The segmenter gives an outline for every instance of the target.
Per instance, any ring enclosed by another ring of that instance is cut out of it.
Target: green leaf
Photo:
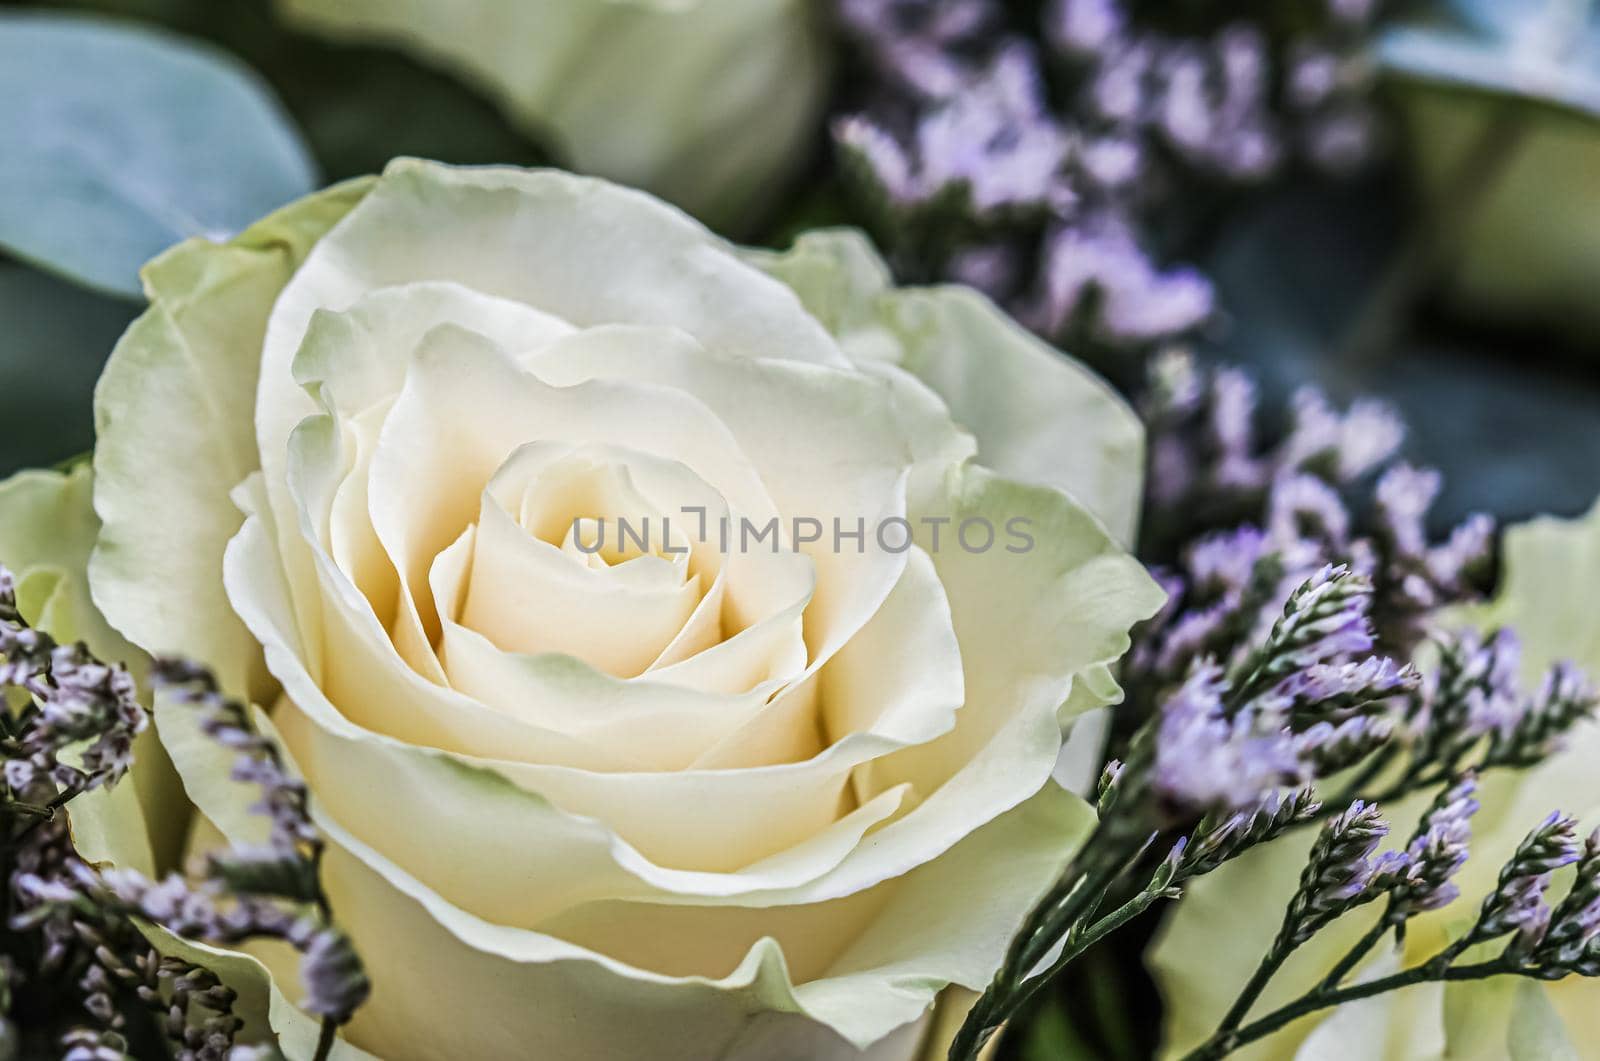
[[[0,248],[95,289],[138,297],[137,267],[171,245],[194,235],[222,240],[272,209],[311,190],[316,179],[306,151],[267,86],[237,60],[208,46],[151,29],[95,18],[20,12],[0,15],[0,173]]]
[[[548,156],[507,121],[494,104],[455,78],[384,47],[326,41],[290,30],[267,0],[54,0],[52,7],[110,12],[210,42],[238,57],[265,77],[295,119],[328,182],[379,172],[392,157],[413,156],[463,164],[540,164]]]
[[[1425,20],[1391,30],[1381,42],[1380,57],[1385,68],[1400,76],[1540,103],[1594,117],[1600,114],[1600,8],[1585,0],[1450,0],[1435,4]]]

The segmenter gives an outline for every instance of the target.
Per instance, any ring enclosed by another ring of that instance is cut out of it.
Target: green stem
[[[1184,1056],[1180,1061],[1215,1061],[1250,1043],[1265,1037],[1298,1019],[1316,1011],[1359,1000],[1422,982],[1475,980],[1505,974],[1531,975],[1499,958],[1474,965],[1441,968],[1436,959],[1393,975],[1330,991],[1316,990],[1252,1023],[1236,1030],[1225,1032],[1220,1030],[1199,1047]]]
[[[326,1061],[330,1055],[336,1038],[337,1025],[331,1018],[324,1018],[321,1024],[319,1036],[313,1061]]]
[[[1001,967],[970,1012],[950,1047],[949,1061],[972,1061],[1013,1008],[1012,997],[1030,971],[1041,960],[1055,940],[1063,936],[1086,910],[1099,901],[1112,882],[1122,873],[1130,845],[1110,840],[1098,831],[1090,837],[1079,857],[1088,865],[1081,874],[1073,872],[1078,860],[1033,909],[1011,943]],[[1095,851],[1097,839],[1110,850]]]
[[[1217,1034],[1230,1033],[1241,1024],[1272,978],[1292,951],[1292,947],[1284,946],[1281,941],[1276,943],[1262,960],[1223,1018]]]
[[[1003,1023],[1014,1015],[1047,983],[1052,980],[1067,966],[1105,937],[1116,931],[1141,914],[1161,897],[1163,893],[1146,891],[1141,893],[1091,925],[1069,942],[1055,962],[1050,967],[1019,985],[1009,1000],[1000,1008],[999,1023]]]

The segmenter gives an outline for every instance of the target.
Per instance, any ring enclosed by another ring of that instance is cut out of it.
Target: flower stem
[[[327,1061],[331,1053],[336,1037],[338,1025],[330,1018],[324,1018],[321,1023],[318,1041],[313,1061]]]
[[[1458,981],[1482,979],[1505,974],[1532,975],[1500,958],[1459,967],[1442,966],[1434,959],[1411,969],[1373,980],[1330,991],[1316,990],[1248,1025],[1225,1034],[1220,1030],[1202,1045],[1184,1056],[1180,1061],[1216,1061],[1243,1046],[1260,1039],[1313,1012],[1366,998],[1419,983],[1434,981]]]

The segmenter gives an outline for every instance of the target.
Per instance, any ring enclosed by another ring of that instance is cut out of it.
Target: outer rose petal
[[[146,667],[147,658],[112,629],[90,599],[87,564],[100,525],[91,505],[92,473],[85,463],[66,471],[24,471],[0,483],[0,559],[18,579],[19,605],[26,619],[62,643],[82,640],[103,661],[124,663],[137,675]],[[175,863],[182,844],[187,808],[175,774],[153,730],[145,732],[135,741],[135,769],[117,786],[79,795],[68,807],[77,849],[89,860],[112,862],[148,873]]]
[[[1288,902],[1311,836],[1270,844],[1189,886],[1148,957],[1167,1001],[1167,1044],[1171,1053],[1183,1052],[1209,1033],[1266,948],[1274,927],[1238,898],[1242,888],[1274,905]],[[1571,587],[1600,585],[1600,507],[1578,520],[1540,518],[1507,531],[1504,546],[1505,583],[1491,605],[1454,618],[1490,629],[1511,625],[1523,639],[1523,681],[1533,683],[1554,660],[1569,659],[1593,673],[1600,672],[1600,615]],[[1580,725],[1563,752],[1531,772],[1493,772],[1481,781],[1482,809],[1473,817],[1472,857],[1457,878],[1463,897],[1453,906],[1412,922],[1407,935],[1407,965],[1434,953],[1462,923],[1463,912],[1492,889],[1496,874],[1527,830],[1555,807],[1579,814],[1586,828],[1600,823],[1600,729]],[[1438,1056],[1441,1041],[1506,1044],[1510,1007],[1497,1027],[1485,1030],[1484,1006],[1421,984],[1402,993],[1390,1019],[1388,1061],[1417,1061]],[[1298,953],[1267,994],[1264,1005],[1285,1002],[1351,945],[1367,924],[1354,916],[1337,921]],[[1579,977],[1540,986],[1574,1042],[1600,1042],[1596,1015],[1600,983]],[[1325,1018],[1312,1017],[1236,1055],[1249,1061],[1297,1058],[1297,1044]],[[1390,810],[1394,834],[1405,836],[1428,801],[1414,798]],[[1465,1033],[1462,1025],[1470,1018],[1476,1031]]]
[[[571,167],[648,189],[699,213],[727,222],[739,220],[793,167],[812,132],[827,78],[821,14],[801,0],[279,0],[285,13],[302,25],[344,38],[389,40],[460,73],[486,90],[534,135],[553,137],[558,153]]]
[[[981,987],[998,961],[1016,912],[1040,894],[1090,828],[1092,813],[1082,801],[1051,786],[1022,807],[975,832],[944,857],[893,883],[892,903],[837,957],[822,978],[795,985],[777,943],[764,938],[721,977],[667,975],[640,970],[552,936],[484,921],[449,903],[319,811],[319,824],[332,842],[323,870],[331,898],[375,977],[374,993],[349,1030],[349,1040],[379,1056],[548,1056],[581,1061],[718,1057],[738,1061],[790,1058],[823,1061],[906,1061],[919,1055],[920,1022],[942,983]],[[226,753],[185,758],[185,772],[221,777],[229,765]],[[225,837],[241,819],[229,806],[218,815]],[[281,982],[294,972],[263,953]],[[988,898],[976,917],[969,899],[976,892]],[[276,1029],[294,1015],[274,1013]]]
[[[227,605],[220,578],[223,549],[241,521],[228,492],[259,465],[251,429],[263,332],[279,291],[316,241],[364,195],[371,182],[363,180],[339,185],[301,200],[266,218],[223,246],[190,239],[150,262],[141,273],[151,306],[121,337],[96,389],[95,509],[104,524],[90,566],[94,600],[114,627],[147,652],[183,652],[211,664],[230,689],[259,691],[264,680],[259,648]]]
[[[1008,477],[1059,487],[1072,494],[1094,511],[1123,543],[1130,543],[1137,521],[1142,482],[1143,430],[1135,414],[1104,380],[1024,330],[979,293],[963,287],[892,288],[889,271],[864,235],[853,229],[807,232],[786,252],[745,251],[750,260],[789,285],[859,362],[888,361],[909,371],[945,399],[954,420],[978,437],[978,461]]]

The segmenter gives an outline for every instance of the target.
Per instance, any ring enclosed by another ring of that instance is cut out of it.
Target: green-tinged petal
[[[285,986],[291,991],[299,989],[293,984],[280,986],[267,967],[258,959],[248,954],[178,937],[158,927],[145,925],[141,929],[154,947],[162,953],[207,968],[237,993],[232,1012],[245,1022],[239,1034],[240,1042],[258,1041],[270,1032],[275,1035],[278,1048],[289,1061],[310,1061],[315,1055],[321,1026],[318,1020],[297,1008],[285,993]],[[341,1038],[336,1040],[327,1061],[379,1061],[370,1054]]]
[[[46,570],[59,580],[48,602],[39,614],[25,615],[31,621],[47,623],[46,630],[59,642],[84,641],[99,658],[141,667],[142,655],[105,622],[91,600],[86,568],[100,528],[92,504],[93,475],[88,465],[80,464],[68,471],[28,470],[0,482],[0,559],[21,581]]]
[[[1507,529],[1503,542],[1504,586],[1491,604],[1465,617],[1487,628],[1506,626],[1515,629],[1523,644],[1524,680],[1536,678],[1552,661],[1566,659],[1593,671],[1600,671],[1600,613],[1577,587],[1600,586],[1600,502],[1585,515],[1574,520],[1545,516]]]
[[[458,73],[493,96],[524,128],[547,141],[570,167],[650,189],[706,217],[726,223],[743,219],[797,163],[814,131],[828,64],[821,17],[805,0],[321,0],[279,0],[287,16],[304,27],[346,39],[390,41]]]
[[[99,659],[126,664],[135,675],[142,675],[148,660],[109,626],[91,601],[86,567],[100,526],[91,503],[93,472],[81,463],[67,472],[23,471],[0,484],[0,559],[21,579],[23,615],[61,642],[83,641]],[[166,754],[152,732],[139,736],[134,747],[135,765],[131,775],[112,788],[81,794],[70,803],[70,821],[78,851],[91,861],[113,862],[151,872],[174,863],[182,843],[186,811]]]
[[[350,182],[301,200],[250,228],[226,245],[189,240],[151,262],[142,273],[151,305],[118,342],[96,391],[95,508],[104,524],[91,564],[94,599],[113,627],[146,651],[182,653],[213,665],[230,689],[258,689],[263,676],[258,649],[226,603],[221,576],[222,549],[241,521],[227,494],[258,465],[251,427],[264,330],[274,300],[311,245],[364,195],[366,182]]]
[[[1516,983],[1506,1042],[1509,1061],[1578,1061],[1581,1056],[1560,1017],[1548,998],[1544,986],[1535,981],[1524,980]],[[1596,1044],[1594,1038],[1584,1038],[1584,1042],[1592,1048]]]
[[[786,253],[747,251],[748,258],[795,289],[806,306],[860,362],[889,361],[912,373],[944,399],[956,421],[977,436],[979,461],[1009,477],[1063,488],[1093,510],[1122,542],[1131,540],[1137,521],[1142,480],[1143,432],[1136,415],[1103,379],[1028,333],[980,294],[963,287],[893,288],[887,268],[863,235],[855,230],[825,230],[806,234]]]

